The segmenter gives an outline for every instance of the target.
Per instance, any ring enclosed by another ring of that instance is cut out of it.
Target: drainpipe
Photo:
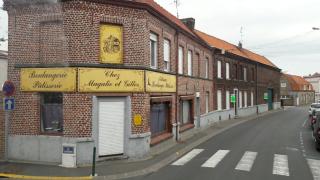
[[[255,92],[256,96],[256,113],[259,114],[258,98],[258,72],[257,74],[258,70],[258,63],[256,63],[255,67],[256,65],[256,73],[255,71],[256,77],[255,83],[256,85],[256,94]]]

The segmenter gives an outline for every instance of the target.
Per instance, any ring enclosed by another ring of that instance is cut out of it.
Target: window
[[[192,101],[190,100],[182,100],[180,106],[181,111],[180,112],[180,122],[183,124],[189,124],[193,123],[192,118]]]
[[[41,101],[40,109],[41,113],[41,131],[44,132],[62,132],[63,130],[63,97],[62,93],[43,93],[42,92],[40,101]]]
[[[237,64],[235,64],[233,65],[234,73],[234,79],[238,79],[238,73]]]
[[[217,110],[222,110],[222,91],[221,90],[217,90]]]
[[[230,92],[228,91],[226,91],[226,109],[229,110],[230,108]]]
[[[209,61],[208,57],[206,57],[205,62],[205,78],[209,78]]]
[[[221,61],[217,61],[217,76],[218,78],[222,78],[221,65]]]
[[[205,101],[205,108],[206,106],[205,112],[208,113],[209,111],[209,92],[206,92]]]
[[[254,95],[252,91],[251,93],[251,106],[255,105],[254,104]]]
[[[242,108],[242,91],[239,91],[239,103],[238,107],[241,108]]]
[[[183,57],[184,59],[183,54],[183,47],[179,46],[178,55],[179,56],[178,59],[178,72],[179,74],[183,74]]]
[[[166,71],[170,71],[170,43],[169,41],[165,39],[164,42],[164,47],[163,51],[164,50],[163,54],[164,58],[164,70]]]
[[[243,70],[243,80],[246,81],[247,81],[247,68],[244,67]]]
[[[150,64],[151,68],[155,68],[156,70],[157,66],[157,43],[158,39],[157,41],[158,38],[156,34],[151,33],[150,36]]]
[[[187,74],[190,76],[192,76],[192,51],[188,50],[187,62],[188,64],[188,70]]]
[[[248,100],[247,96],[247,92],[245,90],[244,95],[244,107],[248,107],[247,100]]]
[[[169,128],[169,103],[154,103],[152,104],[151,105],[151,136],[153,137],[170,131]]]
[[[226,79],[230,79],[230,67],[229,63],[226,63]]]
[[[286,83],[281,83],[281,87],[284,88],[286,87]]]

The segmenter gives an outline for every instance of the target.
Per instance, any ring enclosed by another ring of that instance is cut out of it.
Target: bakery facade
[[[215,49],[194,31],[194,19],[179,20],[152,0],[121,1],[117,0],[86,0],[76,1],[62,0],[57,3],[49,0],[41,1],[4,0],[4,8],[9,14],[8,77],[16,86],[17,91],[13,97],[16,99],[15,111],[10,112],[10,125],[8,133],[7,159],[12,160],[55,163],[64,165],[64,155],[70,153],[76,165],[89,164],[92,159],[93,148],[97,147],[97,159],[102,160],[110,156],[141,158],[169,141],[175,142],[191,136],[195,129],[208,126],[223,119],[217,103],[216,64],[214,58]]]

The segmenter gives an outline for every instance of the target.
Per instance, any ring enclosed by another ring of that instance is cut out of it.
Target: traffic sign
[[[15,87],[13,83],[14,82],[12,82],[8,80],[4,82],[2,90],[5,96],[12,96],[15,92]]]
[[[14,110],[15,106],[15,102],[14,98],[4,98],[4,107],[5,111],[9,111]]]
[[[236,98],[235,94],[231,94],[231,103],[235,103],[236,102]]]

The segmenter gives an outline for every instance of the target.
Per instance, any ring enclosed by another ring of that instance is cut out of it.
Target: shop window
[[[193,123],[192,112],[192,101],[190,100],[182,100],[180,106],[180,122],[183,124],[191,124]]]
[[[150,36],[150,64],[151,68],[155,68],[156,70],[157,66],[157,44],[158,38],[156,34],[151,33]]]
[[[152,137],[168,132],[169,132],[169,117],[170,119],[169,112],[169,103],[155,103],[151,104],[151,131]]]
[[[41,128],[42,132],[62,132],[63,130],[63,97],[62,93],[42,93],[41,96],[41,124]]]
[[[183,54],[183,47],[179,46],[178,55],[179,56],[178,59],[178,72],[179,74],[183,74],[183,57],[184,59]]]
[[[170,71],[170,43],[169,41],[165,39],[164,42],[164,48],[163,50],[164,52],[163,51],[164,55],[163,53],[164,59],[164,70],[166,71]]]

